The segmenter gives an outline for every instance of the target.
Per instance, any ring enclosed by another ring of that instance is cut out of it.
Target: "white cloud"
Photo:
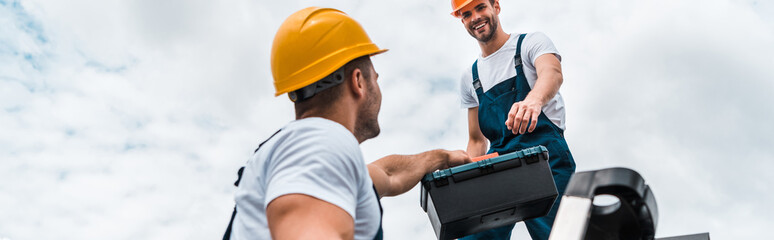
[[[21,239],[180,239],[209,239],[221,236],[231,212],[234,174],[260,141],[293,118],[292,104],[283,96],[274,99],[269,66],[269,51],[275,30],[288,14],[307,6],[330,6],[344,10],[361,22],[377,44],[392,51],[374,58],[384,96],[381,114],[382,135],[361,145],[369,161],[391,153],[414,153],[433,148],[465,148],[466,122],[456,96],[458,78],[479,52],[476,44],[450,15],[447,1],[232,1],[0,1],[0,80],[0,238]],[[774,117],[772,90],[774,54],[774,10],[769,2],[724,0],[627,2],[599,0],[595,1],[503,1],[501,21],[508,32],[541,31],[549,35],[562,53],[565,82],[561,90],[568,107],[568,139],[580,171],[621,165],[639,170],[653,188],[660,208],[659,237],[707,231],[715,238],[759,238],[772,220],[770,175],[774,129],[768,122]],[[433,238],[432,230],[419,206],[416,188],[405,195],[384,200],[386,236],[390,239]],[[516,239],[527,238],[522,227]]]

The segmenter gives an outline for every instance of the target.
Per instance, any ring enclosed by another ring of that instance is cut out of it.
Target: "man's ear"
[[[355,68],[350,75],[349,81],[346,83],[351,86],[350,89],[351,90],[353,95],[357,98],[359,98],[363,97],[366,91],[365,86],[365,84],[361,69],[357,68]]]
[[[499,0],[495,0],[492,6],[495,11],[495,14],[498,15],[499,15],[499,14],[501,10],[499,3]]]

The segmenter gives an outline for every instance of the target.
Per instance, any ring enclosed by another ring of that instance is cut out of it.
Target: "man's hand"
[[[448,168],[455,166],[461,165],[467,163],[472,162],[471,158],[465,151],[461,150],[452,151],[444,150],[438,150],[443,156],[440,157],[445,160],[445,164],[440,167],[439,169],[443,169]]]
[[[505,123],[507,129],[511,130],[513,134],[523,134],[526,132],[532,132],[536,128],[538,119],[544,105],[550,101],[557,93],[563,81],[561,65],[556,55],[548,53],[536,58],[535,63],[537,78],[536,82],[524,100],[513,104],[508,114],[508,117]]]
[[[538,101],[527,98],[523,101],[517,102],[513,104],[508,114],[508,117],[505,123],[507,129],[511,130],[513,134],[523,134],[528,131],[528,132],[532,132],[536,128],[539,115],[540,115],[543,104]]]

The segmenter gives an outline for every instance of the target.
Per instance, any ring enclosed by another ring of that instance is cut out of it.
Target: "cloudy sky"
[[[39,0],[0,0],[0,239],[215,239],[221,237],[232,210],[235,174],[260,141],[294,118],[291,103],[285,96],[274,98],[268,57],[274,33],[288,14],[308,6],[338,7],[360,21],[377,44],[392,51],[374,58],[384,96],[381,114],[382,135],[361,145],[368,162],[392,153],[415,153],[435,148],[462,149],[466,144],[465,110],[459,108],[457,80],[480,52],[476,43],[450,14],[448,0],[355,1],[155,0],[114,1],[92,0],[53,1]],[[561,89],[567,105],[567,138],[580,171],[620,166],[636,169],[645,177],[655,193],[660,212],[658,237],[709,231],[714,239],[764,239],[774,220],[774,148],[774,71],[774,2],[747,0],[675,0],[625,1],[608,0],[502,1],[501,22],[508,33],[541,31],[550,36],[562,54],[565,82]],[[417,188],[402,196],[382,200],[386,210],[384,226],[387,239],[433,239],[432,227],[419,206]],[[528,239],[522,225],[513,239]]]

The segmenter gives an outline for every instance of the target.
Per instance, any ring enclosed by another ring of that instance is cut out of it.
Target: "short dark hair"
[[[342,93],[343,84],[339,84],[324,90],[305,100],[294,102],[296,118],[300,118],[304,113],[314,108],[322,108],[326,109],[332,106],[332,103],[339,99]],[[364,78],[366,79],[370,79],[372,62],[369,55],[365,55],[350,61],[340,68],[335,71],[335,72],[343,68],[344,72],[344,84],[351,79],[352,72],[356,69],[360,69]]]

